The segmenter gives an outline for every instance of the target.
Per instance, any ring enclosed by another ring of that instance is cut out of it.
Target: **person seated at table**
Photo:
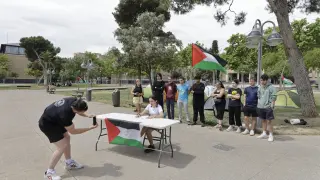
[[[163,110],[161,106],[161,105],[158,104],[158,101],[157,101],[155,96],[151,96],[149,99],[149,103],[150,103],[144,110],[142,113],[138,113],[138,117],[145,115],[148,115],[148,119],[159,118],[163,118],[164,116]],[[145,149],[144,153],[149,153],[153,151],[154,151],[155,147],[153,143],[153,139],[152,132],[154,130],[153,128],[143,127],[141,131],[141,137],[145,135],[146,135],[148,140],[150,144],[148,147],[148,149]]]

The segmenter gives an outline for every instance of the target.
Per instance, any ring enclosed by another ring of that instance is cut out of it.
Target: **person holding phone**
[[[97,124],[92,126],[88,128],[76,128],[72,121],[77,113],[80,116],[91,118],[95,116],[91,115],[87,115],[86,112],[88,110],[88,106],[86,102],[80,99],[73,97],[67,97],[69,98],[64,98],[49,105],[44,111],[39,121],[39,127],[42,132],[46,135],[50,143],[52,143],[56,146],[56,150],[54,152],[50,161],[48,169],[44,172],[44,179],[53,180],[59,180],[62,178],[57,175],[54,169],[63,154],[64,154],[66,160],[65,163],[65,169],[70,170],[83,168],[83,166],[71,158],[71,153],[70,134],[81,134],[93,129],[99,125]]]

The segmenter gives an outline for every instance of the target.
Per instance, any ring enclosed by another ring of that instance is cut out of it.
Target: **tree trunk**
[[[121,78],[122,76],[121,75],[123,74],[119,73],[119,78],[118,76],[119,80],[119,85],[121,88]]]
[[[306,117],[314,117],[318,116],[314,97],[311,85],[309,80],[308,73],[304,63],[302,54],[298,48],[293,36],[293,33],[291,28],[289,19],[288,10],[287,0],[278,0],[276,1],[272,0],[268,0],[271,7],[277,18],[278,23],[281,35],[282,35],[286,55],[289,61],[289,65],[291,69],[292,74],[295,80],[295,82],[300,99],[302,112],[302,115]]]
[[[138,78],[141,82],[142,84],[142,78],[141,80],[142,72],[141,65],[138,65]]]

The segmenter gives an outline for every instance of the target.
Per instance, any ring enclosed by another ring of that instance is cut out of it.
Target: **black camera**
[[[96,125],[97,123],[96,116],[94,116],[93,119],[93,125]]]

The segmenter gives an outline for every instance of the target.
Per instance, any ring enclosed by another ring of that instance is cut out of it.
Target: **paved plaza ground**
[[[320,180],[320,136],[276,136],[275,142],[270,143],[265,140],[259,140],[254,137],[240,135],[233,132],[220,132],[215,129],[196,126],[191,127],[184,124],[177,124],[173,129],[174,159],[167,154],[163,155],[161,168],[157,167],[158,152],[144,154],[143,150],[131,147],[111,145],[107,143],[107,138],[103,137],[96,152],[94,148],[99,128],[84,134],[72,136],[72,148],[73,158],[85,165],[85,169],[70,172],[63,170],[63,164],[59,163],[56,170],[65,180],[87,180],[91,179],[104,180],[212,180],[267,180],[271,179],[278,180]],[[58,95],[48,95],[44,91],[12,90],[2,90],[0,94],[0,108],[2,116],[0,123],[0,180],[19,180],[23,179],[34,180],[42,179],[44,171],[46,170],[49,159],[55,147],[49,144],[47,139],[38,128],[37,122],[46,105],[64,96]],[[96,114],[115,112],[123,112],[132,113],[132,109],[117,108],[101,103],[89,102],[89,111]],[[87,127],[92,124],[92,120],[76,116],[74,122],[77,127]]]

